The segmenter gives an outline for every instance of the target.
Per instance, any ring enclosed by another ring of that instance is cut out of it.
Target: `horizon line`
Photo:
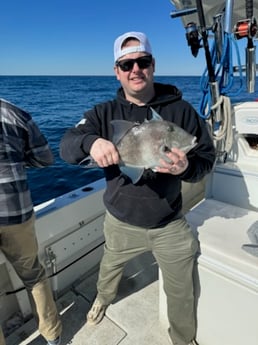
[[[0,77],[46,77],[116,77],[115,75],[109,74],[0,74]],[[158,74],[153,76],[156,77],[201,77],[201,75],[195,75],[173,74]]]

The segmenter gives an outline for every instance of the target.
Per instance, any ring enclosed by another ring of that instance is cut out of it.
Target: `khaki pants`
[[[34,302],[37,315],[39,331],[46,340],[53,340],[61,334],[61,323],[53,297],[51,288],[47,279],[44,268],[39,261],[38,256],[38,245],[35,233],[35,218],[34,215],[27,221],[18,225],[4,226],[0,226],[0,248],[13,266],[17,274],[23,283]]]
[[[0,327],[0,345],[5,345],[5,341],[1,326]]]
[[[101,263],[97,286],[98,293],[97,297],[104,305],[109,305],[115,297],[125,264],[131,259],[140,254],[147,251],[151,251],[157,261],[162,273],[167,302],[168,317],[170,325],[169,333],[174,345],[187,345],[195,337],[196,329],[193,283],[193,267],[198,247],[198,242],[194,237],[184,217],[180,218],[161,228],[151,229],[146,229],[129,225],[118,220],[108,213],[105,218],[104,227],[104,232],[106,241],[104,250],[104,254]]]

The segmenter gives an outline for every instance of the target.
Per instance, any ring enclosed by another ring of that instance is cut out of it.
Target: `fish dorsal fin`
[[[144,168],[139,168],[127,166],[119,166],[120,170],[127,176],[132,180],[133,184],[137,183],[140,179],[144,171]]]
[[[112,141],[116,146],[119,142],[126,134],[129,131],[138,124],[136,123],[124,120],[113,120],[110,122],[113,128],[113,137]]]
[[[151,106],[150,108],[152,112],[152,119],[151,117],[150,121],[163,121],[163,119]]]

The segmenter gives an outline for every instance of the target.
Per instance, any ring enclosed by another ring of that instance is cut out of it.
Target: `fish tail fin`
[[[98,165],[91,156],[88,156],[86,157],[82,160],[80,161],[78,165],[79,165],[85,168],[95,168],[99,167]]]

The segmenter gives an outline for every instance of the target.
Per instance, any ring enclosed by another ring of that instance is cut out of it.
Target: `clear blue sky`
[[[153,53],[156,59],[156,75],[199,75],[203,73],[204,52],[203,48],[196,59],[192,56],[185,38],[185,31],[179,18],[171,19],[170,14],[174,8],[169,0],[132,0],[126,1],[118,0],[1,0],[0,40],[1,49],[0,58],[0,75],[113,75],[113,42],[118,35],[131,30],[145,32],[151,41]]]

